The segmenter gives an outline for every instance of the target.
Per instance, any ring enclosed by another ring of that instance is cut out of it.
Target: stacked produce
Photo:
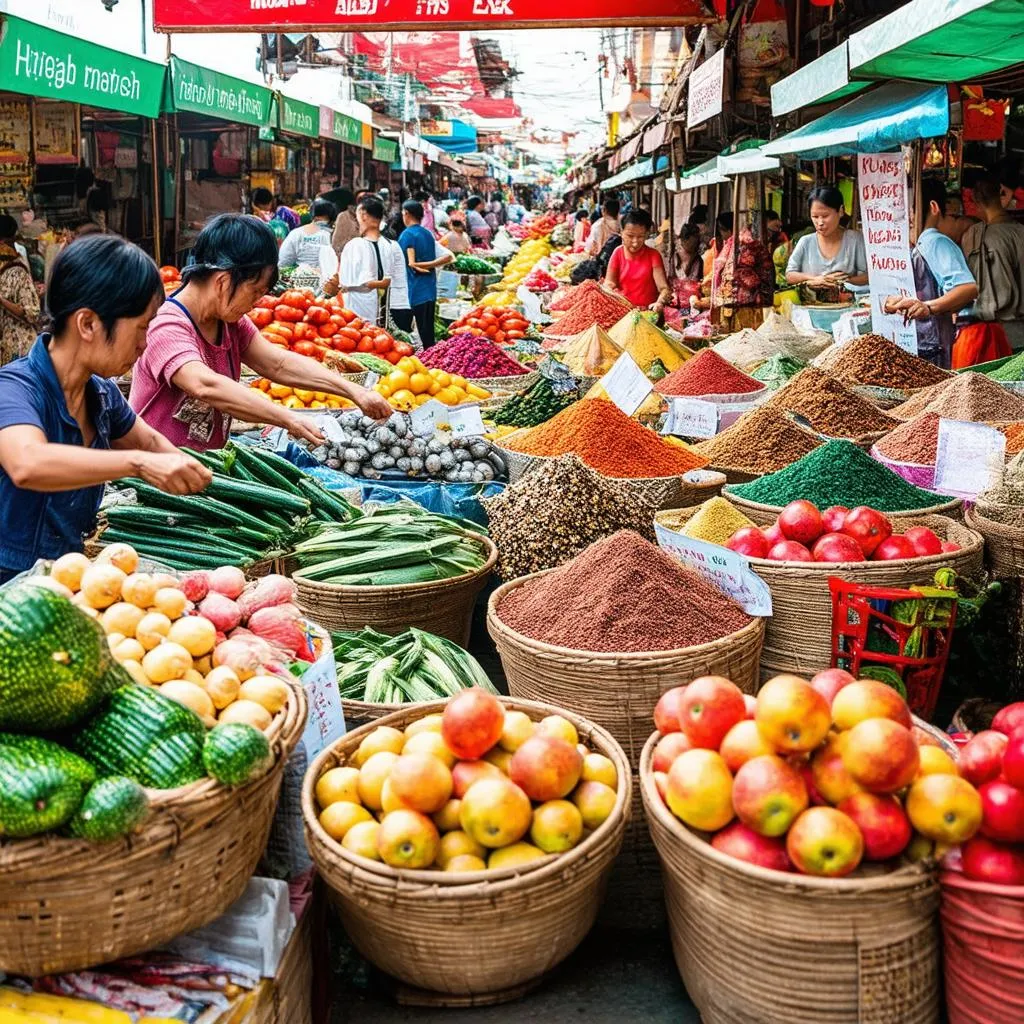
[[[883,413],[869,401],[854,393],[831,374],[809,365],[769,399],[765,406],[798,414],[808,420],[816,432],[835,438],[855,438],[892,429],[898,421]]]
[[[622,351],[603,328],[597,324],[593,324],[583,332],[567,340],[561,359],[572,372],[582,376],[601,377],[610,370]]]
[[[690,570],[633,531],[623,530],[596,542],[567,563],[508,591],[496,609],[499,619],[512,629],[542,642],[576,650],[618,653],[674,650],[715,641],[748,625],[752,619],[699,573]]]
[[[574,453],[589,467],[607,476],[625,478],[643,478],[675,476],[707,465],[707,460],[680,446],[668,443],[657,434],[626,416],[609,400],[594,398],[575,403],[548,421],[507,442],[507,448],[535,456],[556,456]]]
[[[746,556],[776,561],[833,562],[887,561],[928,557],[959,551],[960,545],[943,539],[925,526],[914,526],[902,534],[895,533],[892,521],[881,512],[866,506],[850,508],[838,505],[822,510],[807,500],[799,499],[788,503],[773,524],[765,530],[753,525],[741,527],[725,541],[725,546]]]
[[[976,422],[991,421],[1010,421],[1024,419],[1024,399],[1015,395],[981,373],[970,371],[955,375],[948,380],[917,392],[905,402],[890,410],[890,415],[901,420],[908,420],[922,413],[933,412],[945,418]]]
[[[724,545],[737,531],[756,525],[750,519],[719,495],[715,495],[701,504],[679,531],[685,536],[715,544]]]
[[[771,390],[776,390],[784,385],[807,365],[801,361],[785,355],[777,354],[766,360],[751,373],[752,377],[759,381]]]
[[[535,267],[522,282],[522,286],[535,293],[549,292],[554,292],[559,286],[559,282],[549,273],[539,267]]]
[[[458,254],[450,268],[453,272],[463,275],[496,275],[501,273],[501,267],[481,257],[468,254]]]
[[[711,465],[754,475],[776,472],[804,457],[823,443],[818,436],[802,428],[777,409],[762,406],[745,414],[729,427],[714,437],[693,446],[693,451],[708,459]]]
[[[382,725],[363,739],[350,764],[332,768],[317,780],[315,794],[320,809],[319,822],[326,833],[350,853],[405,870],[478,871],[517,867],[571,850],[584,839],[584,831],[598,828],[615,808],[618,779],[613,761],[580,745],[576,728],[561,715],[552,715],[535,724],[524,712],[505,710],[496,696],[476,687],[451,698],[442,714],[428,715],[402,731]]]
[[[368,627],[357,631],[340,631],[332,634],[335,658],[339,666],[338,681],[340,696],[345,699],[381,704],[424,702],[453,696],[462,690],[476,686],[493,693],[497,692],[474,657],[448,639],[414,628],[396,636],[388,636]]]
[[[497,574],[506,580],[560,565],[579,554],[592,543],[622,529],[632,529],[653,540],[654,506],[632,494],[629,488],[590,469],[575,455],[569,454],[542,464],[494,497],[482,499],[488,518],[490,536],[498,548]]]
[[[617,297],[612,297],[602,289],[595,288],[581,295],[569,311],[563,314],[542,332],[547,339],[562,339],[574,337],[595,324],[607,330],[620,321],[624,314],[623,302]]]
[[[519,376],[529,372],[523,365],[511,358],[496,344],[486,338],[469,333],[453,333],[451,337],[425,350],[421,355],[421,360],[425,366],[469,378],[490,378]]]
[[[503,229],[514,238],[525,240],[546,239],[559,223],[559,219],[554,213],[546,213],[540,216],[533,216],[523,224],[509,224]]]
[[[513,396],[492,414],[494,423],[500,426],[531,427],[545,422],[570,405],[579,400],[580,394],[577,381],[573,378],[568,381],[557,380],[542,373],[535,383],[524,391]]]
[[[265,378],[258,378],[251,382],[250,386],[275,403],[290,409],[306,409],[311,410],[338,409],[354,404],[336,395],[302,389],[296,389],[283,385],[276,384]],[[391,363],[387,364],[390,371]]]
[[[972,784],[958,774],[956,763],[928,733],[914,726],[909,708],[898,692],[875,680],[857,680],[840,669],[829,669],[807,681],[791,674],[774,677],[759,690],[756,700],[748,698],[728,679],[707,675],[663,694],[653,718],[661,737],[654,750],[655,783],[668,809],[688,827],[712,834],[710,845],[721,853],[768,869],[833,878],[848,876],[865,861],[898,864],[897,857],[918,860],[970,840],[982,825],[983,800]]]
[[[386,398],[392,406],[400,411],[406,412],[435,399],[445,405],[454,406],[485,400],[490,397],[490,392],[468,381],[462,376],[427,366],[417,357],[404,357],[389,374],[374,385],[374,390]]]
[[[611,327],[608,335],[621,349],[632,357],[642,371],[652,380],[662,379],[677,369],[694,354],[690,349],[672,339],[639,310],[632,310]]]
[[[480,529],[476,525],[428,512],[420,506],[405,502],[381,507],[353,522],[323,525],[315,535],[295,547],[295,556],[300,568],[292,574],[294,578],[341,586],[389,586],[449,579],[480,569],[486,560],[483,549],[469,533]]]
[[[504,472],[504,463],[487,442],[475,437],[453,437],[428,425],[417,431],[408,415],[397,411],[384,425],[357,413],[346,413],[339,418],[337,430],[325,444],[310,452],[320,465],[355,476],[378,480],[386,474],[416,477],[448,478],[457,479],[465,467],[471,467],[471,482],[481,482],[493,479]]]
[[[762,391],[763,386],[759,381],[737,369],[710,349],[704,349],[658,382],[656,389],[663,396],[701,396],[743,394]]]
[[[891,512],[921,509],[946,503],[946,497],[913,486],[873,459],[858,446],[848,441],[836,440],[820,446],[788,467],[748,483],[729,486],[729,492],[747,500],[771,506],[784,506],[797,499],[806,499],[821,508],[866,505],[883,512]]]
[[[509,302],[514,301],[515,290],[533,269],[539,260],[550,255],[552,248],[550,243],[545,237],[535,236],[531,240],[523,242],[517,254],[506,264],[501,282],[493,287],[495,294],[511,296]]]
[[[529,322],[517,308],[506,306],[497,306],[490,308],[478,306],[457,320],[449,330],[452,336],[467,333],[486,337],[498,344],[512,344],[525,337],[530,326]]]
[[[911,354],[880,334],[857,335],[845,344],[827,349],[816,361],[816,365],[826,370],[845,383],[903,390],[910,390],[948,381],[950,377],[949,373],[918,357]]]

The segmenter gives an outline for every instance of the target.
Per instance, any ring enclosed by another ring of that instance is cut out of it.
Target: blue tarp
[[[478,140],[476,128],[462,121],[456,119],[447,122],[451,127],[451,134],[441,135],[422,135],[421,137],[427,141],[450,153],[474,153],[478,151]]]

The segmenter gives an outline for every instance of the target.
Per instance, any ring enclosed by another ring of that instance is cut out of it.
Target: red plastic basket
[[[957,600],[951,595],[948,623],[939,626],[924,624],[923,609],[914,623],[899,622],[889,614],[895,601],[922,600],[922,594],[912,590],[878,587],[852,583],[830,576],[829,583],[833,606],[832,666],[845,669],[858,678],[870,674],[870,666],[888,668],[897,674],[907,691],[907,700],[913,713],[929,721],[934,713],[946,667],[956,619]],[[906,654],[907,644],[913,639],[920,649],[920,655]],[[871,644],[882,638],[892,650],[872,650]]]

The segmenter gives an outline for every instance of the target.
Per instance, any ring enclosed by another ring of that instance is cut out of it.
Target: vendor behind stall
[[[797,242],[788,263],[786,277],[787,283],[807,285],[812,287],[837,288],[844,284],[863,285],[868,283],[867,266],[864,239],[862,232],[843,228],[841,222],[844,212],[844,201],[839,189],[829,186],[821,186],[812,190],[809,197],[810,217],[815,230],[813,235],[806,235]]]
[[[324,439],[309,418],[268,401],[258,390],[239,383],[243,361],[258,375],[285,386],[329,393],[352,399],[367,415],[383,419],[391,414],[390,406],[379,394],[353,384],[309,358],[276,346],[263,337],[246,314],[277,283],[277,245],[268,227],[252,216],[225,214],[214,218],[198,236],[194,249],[196,263],[182,271],[184,286],[166,302],[149,327],[148,344],[133,373],[130,405],[175,444],[201,450],[221,448],[227,440],[232,418],[280,426],[296,437],[319,443]]]
[[[633,305],[642,309],[651,309],[660,315],[672,294],[661,254],[646,243],[653,226],[651,218],[647,211],[638,209],[629,213],[624,220],[621,233],[622,244],[613,253],[608,265],[606,280],[606,286],[628,299]]]
[[[29,568],[39,559],[82,550],[84,537],[93,531],[105,481],[136,476],[173,495],[200,492],[212,480],[209,470],[182,452],[132,411],[112,379],[129,371],[146,346],[146,330],[163,300],[163,286],[155,263],[137,247],[115,236],[97,235],[73,242],[59,254],[51,270],[47,304],[52,328],[37,339],[28,354],[0,370],[0,513],[4,526],[0,547],[0,583]]]

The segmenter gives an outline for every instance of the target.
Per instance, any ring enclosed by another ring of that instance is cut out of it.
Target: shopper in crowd
[[[436,226],[436,221],[431,197],[428,192],[421,190],[412,194],[412,199],[420,204],[423,210],[423,217],[420,226],[434,237],[437,237]]]
[[[356,215],[356,207],[357,197],[346,190],[340,190],[342,194],[335,201],[336,208],[340,211],[334,223],[332,238],[332,246],[339,257],[349,241],[359,236],[360,230]]]
[[[675,278],[685,280],[699,282],[703,276],[703,263],[700,250],[701,242],[700,228],[696,224],[688,222],[681,229],[675,251]]]
[[[507,212],[509,221],[520,225],[525,217],[527,212],[525,207],[516,199],[514,199],[508,206]]]
[[[389,287],[391,280],[381,241],[383,236],[381,226],[385,211],[382,201],[373,194],[367,194],[358,203],[356,214],[360,230],[360,236],[348,242],[341,256],[339,268],[339,286],[344,295],[345,305],[368,323],[379,323],[382,318],[382,294]]]
[[[449,260],[442,259],[440,263],[435,257],[436,239],[422,225],[424,210],[420,203],[413,200],[405,203],[403,207],[404,230],[398,243],[406,259],[409,305],[423,348],[431,347],[435,341],[434,318],[437,296],[436,268]]]
[[[451,215],[449,221],[449,231],[441,238],[441,244],[455,254],[469,254],[473,245],[466,229],[466,225],[463,215],[456,212]]]
[[[621,235],[623,229],[620,220],[620,203],[614,199],[607,199],[603,205],[601,218],[594,224],[585,247],[586,254],[590,256],[597,256],[611,236]]]
[[[255,188],[251,195],[251,204],[253,215],[265,222],[268,222],[274,218],[274,197],[270,190],[262,187]]]
[[[485,219],[492,230],[492,234],[507,222],[507,215],[505,205],[501,191],[493,191],[490,196],[490,201],[488,204]]]
[[[713,280],[715,263],[723,250],[727,241],[732,237],[734,222],[733,214],[729,210],[718,214],[715,223],[715,236],[703,254],[702,277],[702,287],[710,295]]]
[[[156,266],[143,251],[115,236],[102,235],[73,242],[58,255],[51,270],[48,294],[50,331],[40,335],[26,355],[0,369],[0,515],[5,526],[0,543],[0,583],[33,566],[39,558],[53,559],[69,551],[82,551],[83,538],[94,531],[105,482],[124,477],[138,477],[171,494],[200,492],[212,479],[210,471],[185,454],[130,409],[113,379],[129,371],[146,345],[146,329],[163,301],[164,289]]]
[[[773,210],[768,210],[765,214],[765,223],[766,243],[770,252],[774,252],[777,247],[785,242],[789,239],[783,229],[781,216]]]
[[[488,248],[492,237],[492,229],[485,219],[482,212],[484,202],[481,196],[470,196],[466,202],[466,216],[469,233],[473,244]]]
[[[301,270],[310,268],[316,273],[308,275],[317,282],[317,290],[322,290],[325,283],[321,269],[321,250],[332,247],[332,227],[337,214],[334,203],[318,198],[312,205],[310,223],[296,228],[290,232],[282,244],[278,256],[279,268],[297,267]],[[328,289],[336,292],[337,279]],[[295,286],[302,286],[293,278],[291,283]]]
[[[26,354],[36,337],[40,310],[39,298],[29,269],[16,245],[18,226],[14,218],[3,213],[0,217],[0,364],[6,364]]]
[[[609,262],[605,284],[613,291],[620,293],[636,307],[653,310],[660,315],[671,296],[671,290],[669,286],[661,253],[646,244],[653,225],[650,215],[646,210],[636,209],[626,216],[621,232],[622,245],[614,251]]]
[[[320,444],[323,436],[306,418],[262,398],[255,389],[239,384],[242,361],[257,374],[282,385],[337,394],[352,400],[368,415],[385,419],[391,410],[381,396],[351,383],[314,360],[279,347],[263,337],[246,314],[277,283],[277,245],[268,227],[253,216],[226,214],[214,218],[198,236],[194,249],[195,264],[182,271],[183,288],[167,301],[149,326],[148,343],[133,373],[130,405],[174,444],[202,450],[220,448],[227,442],[232,418],[281,426],[296,437]]]
[[[863,285],[868,283],[867,266],[863,234],[859,231],[843,228],[840,224],[845,212],[843,197],[838,189],[830,186],[821,186],[812,190],[809,197],[810,218],[815,230],[814,235],[807,235],[796,244],[788,263],[786,276],[788,284],[804,284],[814,287],[836,287],[846,284]]]
[[[985,327],[989,345],[1000,345],[1004,337],[1013,350],[1024,348],[1024,226],[1014,221],[1003,206],[1000,183],[996,175],[985,175],[974,184],[973,195],[981,221],[969,227],[963,235],[962,248],[978,288],[978,297],[971,313],[971,320]],[[967,344],[961,346],[958,338],[956,359],[968,358]],[[973,346],[982,332],[977,330],[964,333]]]
[[[580,209],[575,212],[574,219],[573,248],[579,249],[583,247],[590,233],[591,226],[588,214],[585,209]]]
[[[436,236],[440,238],[449,230],[450,222],[449,211],[455,204],[438,201],[436,197],[432,197],[432,209],[434,220],[434,232]]]
[[[708,223],[709,209],[706,204],[699,204],[693,207],[687,219],[687,224],[696,226],[700,234],[702,248],[707,245],[710,240],[710,232]]]

